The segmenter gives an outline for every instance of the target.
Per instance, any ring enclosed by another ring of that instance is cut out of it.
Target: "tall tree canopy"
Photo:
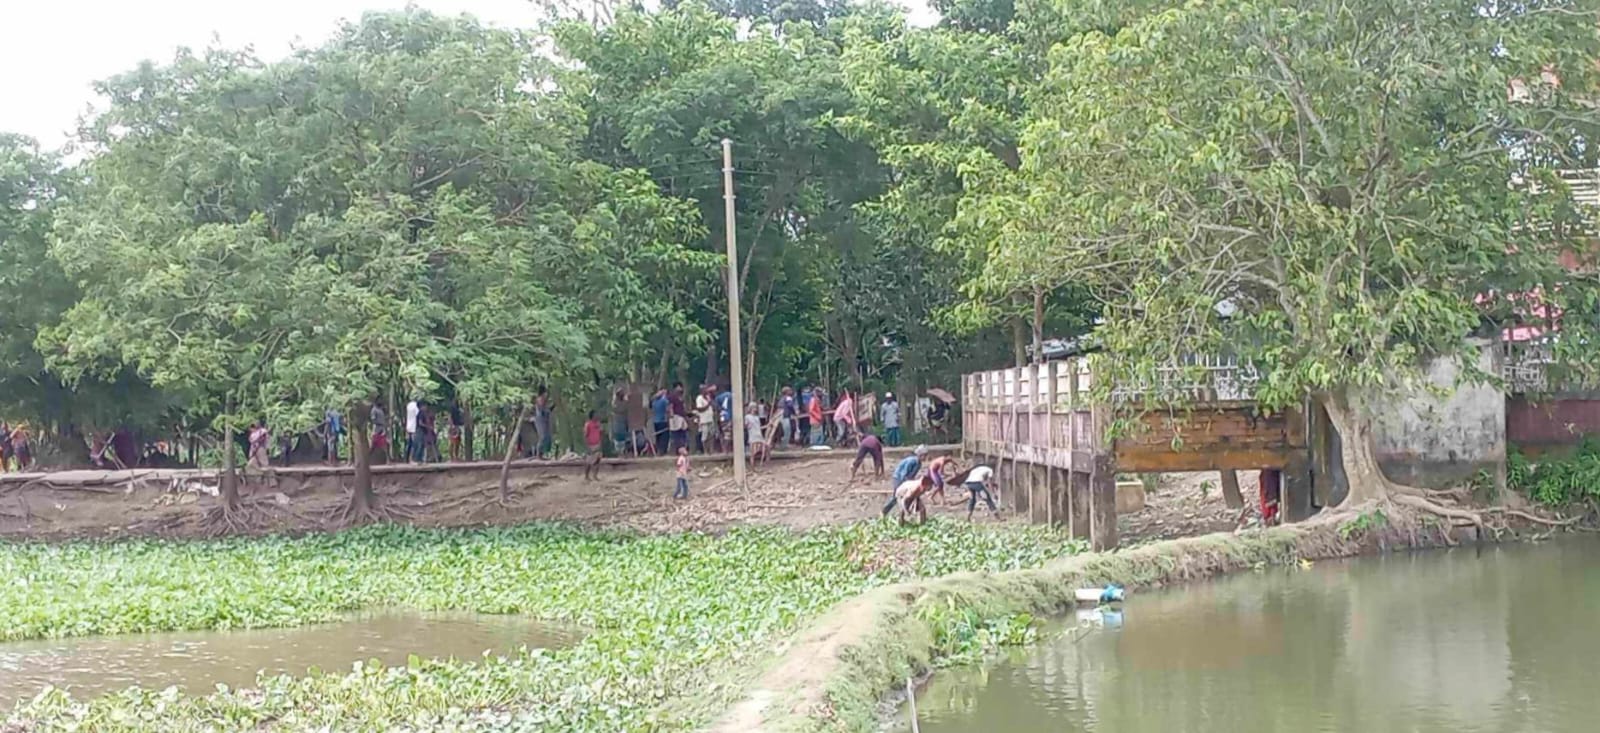
[[[1008,282],[1087,283],[1105,307],[1108,366],[1122,379],[1148,379],[1186,353],[1231,350],[1259,370],[1258,397],[1270,406],[1293,405],[1310,396],[1325,407],[1344,439],[1352,502],[1385,496],[1391,487],[1374,463],[1370,448],[1370,399],[1411,378],[1430,357],[1455,357],[1474,367],[1478,355],[1464,338],[1479,328],[1483,294],[1536,292],[1559,314],[1562,343],[1592,344],[1597,300],[1592,275],[1575,276],[1562,266],[1564,251],[1594,248],[1572,224],[1569,200],[1555,170],[1594,165],[1597,37],[1593,2],[1504,6],[1454,2],[1305,2],[1282,7],[1221,0],[1148,14],[1117,34],[1085,33],[1053,48],[1047,74],[1031,95],[1020,186],[994,186],[989,193],[1008,202],[990,272]],[[1532,88],[1527,94],[1509,94],[1515,80]],[[1591,354],[1568,354],[1593,365]]]
[[[518,31],[415,11],[370,15],[280,62],[219,48],[142,66],[100,85],[109,107],[83,128],[84,160],[69,168],[24,140],[0,137],[0,279],[39,284],[27,297],[7,286],[0,305],[25,317],[0,322],[0,385],[148,386],[149,405],[57,421],[200,416],[230,430],[258,418],[297,432],[338,408],[362,431],[366,403],[395,394],[438,398],[504,421],[545,383],[574,392],[579,413],[606,382],[721,380],[727,359],[721,139],[732,139],[746,372],[760,395],[800,380],[913,391],[1025,353],[1048,336],[1094,335],[1118,378],[1146,380],[1187,352],[1230,350],[1258,369],[1257,393],[1270,407],[1319,400],[1358,447],[1351,471],[1373,469],[1361,456],[1370,396],[1406,380],[1426,359],[1471,355],[1462,337],[1520,317],[1560,331],[1555,353],[1573,373],[1592,373],[1593,277],[1567,268],[1592,254],[1592,217],[1572,206],[1558,171],[1596,166],[1596,0],[1519,3],[1371,0],[1261,6],[1242,1],[941,0],[939,24],[918,29],[882,3],[686,1],[651,10],[616,3],[557,3],[552,26]],[[0,410],[36,416],[73,393],[28,402],[7,389]]]

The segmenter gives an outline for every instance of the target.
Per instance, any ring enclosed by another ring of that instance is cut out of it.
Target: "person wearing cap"
[[[884,397],[884,402],[880,408],[880,422],[884,431],[887,444],[892,447],[899,447],[901,438],[900,419],[900,407],[892,392],[887,392]]]
[[[891,477],[891,494],[888,501],[883,508],[881,514],[886,517],[892,512],[900,499],[898,489],[903,483],[916,477],[921,468],[921,459],[927,452],[925,445],[919,445],[914,450],[912,455],[908,456],[898,463]]]

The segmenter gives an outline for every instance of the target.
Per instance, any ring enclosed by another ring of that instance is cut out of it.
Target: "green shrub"
[[[1563,506],[1572,503],[1600,499],[1600,441],[1587,435],[1572,455],[1558,458],[1548,457],[1534,464],[1519,451],[1513,448],[1507,455],[1507,483],[1510,488],[1525,494],[1538,503],[1550,506]]]

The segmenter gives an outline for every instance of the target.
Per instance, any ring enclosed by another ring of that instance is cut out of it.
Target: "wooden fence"
[[[964,379],[962,400],[964,447],[969,451],[1000,458],[1065,469],[1089,470],[1093,453],[1103,451],[1103,424],[1097,423],[1095,409],[1086,395],[1092,386],[1087,362],[1081,358],[1024,367],[969,374]]]

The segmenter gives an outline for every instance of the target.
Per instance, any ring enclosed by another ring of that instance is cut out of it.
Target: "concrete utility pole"
[[[746,487],[746,472],[745,459],[746,451],[744,423],[745,410],[742,341],[740,322],[740,305],[736,235],[735,198],[733,184],[732,141],[726,138],[722,140],[726,239],[730,374],[732,383],[731,429],[733,441],[734,481],[742,489]]]

